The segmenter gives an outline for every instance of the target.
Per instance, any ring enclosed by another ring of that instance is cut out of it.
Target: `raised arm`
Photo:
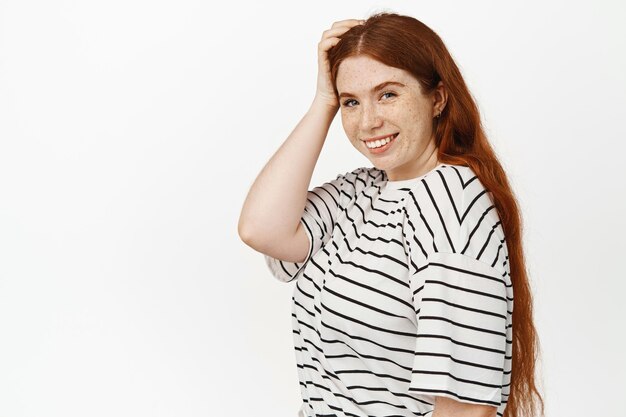
[[[262,169],[249,190],[240,215],[238,230],[240,238],[248,245],[258,251],[282,259],[296,262],[305,259],[308,248],[308,240],[301,229],[300,238],[296,237],[300,219],[305,206],[309,184],[331,123],[338,109],[321,100],[316,96],[310,108],[288,137]]]
[[[309,244],[306,235],[299,222],[305,207],[310,180],[331,124],[339,108],[339,104],[330,77],[330,69],[327,57],[327,51],[339,42],[339,36],[360,22],[356,18],[333,23],[332,28],[325,31],[318,45],[318,75],[316,95],[309,109],[288,137],[262,169],[251,187],[241,210],[238,227],[239,236],[247,245],[258,251],[279,259],[296,262],[301,261],[306,257]]]

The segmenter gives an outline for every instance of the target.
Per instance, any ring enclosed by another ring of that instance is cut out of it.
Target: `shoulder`
[[[464,192],[472,183],[481,184],[477,176],[471,167],[467,166],[447,164],[442,164],[427,175],[424,178],[422,182],[428,186],[437,186],[441,185],[457,192],[457,193]]]
[[[380,186],[384,179],[384,172],[374,167],[359,167],[338,176],[342,183],[344,189],[346,193],[354,195],[359,194],[366,189],[375,186]]]
[[[447,164],[443,164],[425,176],[421,182],[420,186],[417,191],[424,193],[431,199],[433,203],[439,205],[443,209],[452,210],[456,212],[460,212],[477,203],[482,206],[488,205],[492,204],[491,195],[480,180],[477,175],[471,167],[467,166]]]
[[[458,222],[458,232],[455,252],[470,258],[486,263],[500,271],[508,271],[508,252],[503,225],[499,216],[492,193],[485,186],[481,179],[471,167],[449,165],[447,169],[442,169],[440,180],[451,195],[447,199],[455,212],[455,216]]]
[[[474,172],[470,167],[466,166],[446,164],[442,164],[427,174],[414,184],[409,191],[409,205],[415,205],[432,206],[436,213],[443,216],[447,213],[454,213],[460,223],[460,218],[459,214],[463,208],[465,202],[471,194],[476,192],[481,186],[480,182]]]
[[[505,269],[508,256],[505,243],[504,232],[492,195],[471,167],[457,165],[443,164],[423,178],[411,192],[411,197],[407,203],[407,209],[413,218],[417,217],[427,224],[434,242],[434,252],[443,252],[456,253]]]

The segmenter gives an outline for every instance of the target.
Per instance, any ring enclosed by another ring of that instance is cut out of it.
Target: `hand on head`
[[[339,102],[336,96],[331,79],[329,62],[328,57],[328,51],[341,40],[339,37],[353,27],[365,22],[365,20],[353,19],[348,19],[333,23],[330,29],[325,30],[318,45],[318,76],[317,83],[316,98],[325,102],[332,107],[339,107]]]

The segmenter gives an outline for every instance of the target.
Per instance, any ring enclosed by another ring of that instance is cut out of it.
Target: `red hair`
[[[533,300],[526,270],[522,241],[522,217],[517,202],[505,173],[484,132],[478,108],[457,66],[440,37],[430,28],[415,18],[392,13],[382,12],[370,16],[364,24],[355,26],[343,34],[339,43],[330,49],[328,55],[333,83],[337,95],[336,78],[340,62],[351,56],[366,55],[386,65],[408,71],[418,80],[425,95],[432,93],[441,80],[448,93],[446,105],[440,117],[433,120],[439,162],[468,166],[474,171],[487,190],[491,192],[506,236],[514,295],[512,363],[510,392],[503,417],[534,416],[539,402],[541,415],[544,415],[544,401],[535,384],[535,365],[539,355],[539,340],[533,321]]]

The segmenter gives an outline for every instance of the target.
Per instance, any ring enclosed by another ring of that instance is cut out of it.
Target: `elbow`
[[[258,228],[250,227],[248,223],[247,225],[241,222],[238,225],[238,234],[241,241],[248,246],[258,252],[265,253],[266,239],[263,239],[263,234]]]
[[[252,235],[251,235],[249,227],[245,227],[247,226],[240,220],[238,224],[238,235],[241,241],[245,243],[246,245],[251,246],[250,243],[252,240]]]

